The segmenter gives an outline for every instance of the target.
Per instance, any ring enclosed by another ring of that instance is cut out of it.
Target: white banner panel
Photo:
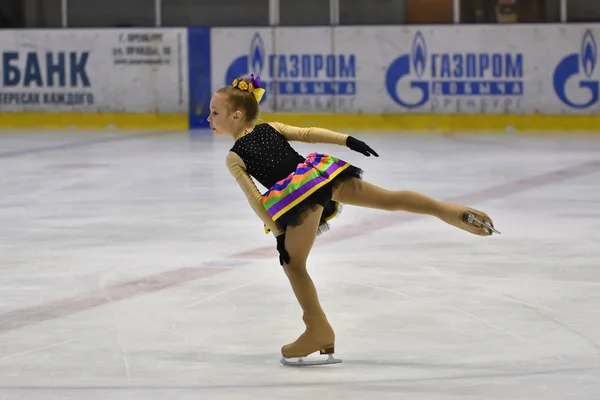
[[[2,56],[0,67],[0,112],[79,112],[146,113],[188,113],[187,29],[126,29],[70,30],[8,30],[0,32],[0,45]]]
[[[600,111],[598,57],[596,38],[600,36],[600,25],[513,25],[439,26],[404,27],[302,27],[298,28],[232,29],[218,28],[212,30],[212,55],[213,91],[237,77],[250,73],[259,74],[268,85],[268,99],[263,105],[263,111],[299,112],[395,113],[483,114],[537,114],[596,113]]]
[[[261,106],[263,112],[333,112],[343,109],[352,110],[356,94],[357,61],[353,50],[347,53],[334,51],[333,29],[329,27],[316,27],[314,28],[275,28],[254,29],[248,28],[215,28],[211,30],[212,79],[214,91],[238,77],[252,73],[259,75],[267,90],[267,94]]]
[[[524,57],[518,48],[510,49],[506,46],[488,46],[489,39],[484,27],[468,34],[461,28],[446,26],[409,28],[393,27],[357,32],[357,28],[340,28],[336,33],[336,47],[342,49],[348,46],[357,46],[359,91],[355,111],[367,113],[439,113],[443,114],[466,113],[520,113],[523,109],[524,82]]]

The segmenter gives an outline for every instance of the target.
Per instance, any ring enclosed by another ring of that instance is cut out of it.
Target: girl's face
[[[216,135],[223,136],[232,136],[236,134],[239,129],[238,125],[240,124],[242,115],[240,111],[232,112],[229,107],[228,100],[225,94],[215,94],[212,98],[210,104],[210,114],[207,121],[210,123],[210,127]]]

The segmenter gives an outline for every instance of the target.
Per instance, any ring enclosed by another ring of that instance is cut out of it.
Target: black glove
[[[365,143],[349,135],[346,142],[347,148],[348,146],[351,150],[359,152],[368,157],[372,154],[377,157],[379,157],[379,155]]]
[[[290,262],[290,257],[286,249],[285,248],[285,234],[276,237],[277,245],[277,249],[279,253],[279,257],[280,265],[284,266],[283,265],[283,263],[289,264]]]

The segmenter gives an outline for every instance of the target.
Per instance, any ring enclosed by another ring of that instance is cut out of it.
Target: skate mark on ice
[[[527,342],[528,340],[516,334],[511,333],[485,320],[459,308],[441,304],[399,291],[375,285],[345,281],[348,283],[387,292],[400,296],[413,299],[424,303],[428,303],[433,305],[451,310],[481,323],[489,327],[498,332],[518,340]]]
[[[66,340],[48,345],[32,349],[10,354],[0,357],[0,363],[12,358],[29,354],[42,351],[49,349],[58,347],[62,346],[81,340],[92,337],[97,336],[106,332],[114,330],[114,328],[108,328],[93,333]]]
[[[223,294],[227,293],[246,287],[253,285],[263,280],[258,280],[250,282],[249,282],[232,287],[229,288],[216,293],[206,298],[184,306],[181,308],[184,309],[191,308],[196,306],[207,302]]]
[[[596,359],[596,367],[599,368],[598,359],[598,350],[600,350],[600,346],[593,340],[584,334],[568,326],[551,315],[545,314],[542,310],[553,312],[554,311],[545,308],[531,305],[513,297],[505,294],[504,296],[508,297],[515,300],[517,302],[524,305],[533,310],[541,316],[546,319],[551,321],[557,325],[577,336],[591,346],[594,352]]]
[[[36,147],[32,148],[0,152],[0,159],[5,158],[17,157],[51,151],[69,150],[77,148],[93,146],[94,145],[140,139],[167,133],[172,132],[164,130],[165,131],[156,131],[105,138],[90,140],[83,140],[74,142],[70,142],[54,145]]]
[[[597,372],[600,368],[600,356],[599,354],[600,346],[594,341],[586,335],[570,327],[558,320],[552,316],[545,313],[541,311],[541,308],[529,305],[516,299],[514,299],[531,308],[541,316],[551,321],[557,325],[570,332],[584,341],[591,346],[594,355],[595,365],[595,369]],[[589,374],[582,378],[583,379],[589,378]]]
[[[61,300],[15,310],[0,315],[0,333],[13,330],[36,323],[50,320],[59,319],[100,306],[163,290],[196,280],[206,278],[229,271],[229,269],[221,268],[182,268],[107,287]]]
[[[559,311],[536,305],[523,301],[511,295],[503,293],[495,288],[486,285],[485,287],[498,293],[501,297],[522,305],[534,311],[539,315],[577,336],[591,346],[594,353],[596,369],[600,369],[600,356],[598,352],[600,349],[600,345],[584,334],[568,326],[551,315],[549,315],[545,312],[554,313],[558,313]]]
[[[520,304],[532,309],[541,314],[539,310],[544,310],[548,312],[559,312],[553,309],[547,308],[543,306],[535,305],[516,298],[497,289],[488,285],[484,285],[483,287],[497,293],[494,297],[486,292],[482,292],[482,294],[490,298],[496,299],[501,298],[501,299],[510,301],[514,303]]]
[[[127,353],[121,339],[120,334],[121,333],[117,332],[117,340],[121,350],[121,354],[124,364],[125,371],[127,383],[128,385],[130,382],[130,372],[128,360],[127,355]]]
[[[582,285],[588,285],[595,286],[600,285],[600,282],[568,281],[553,280],[533,279],[508,278],[502,277],[486,277],[483,281],[495,280],[506,281],[515,281],[521,283],[538,283],[557,284],[561,285],[565,284]],[[482,278],[467,277],[463,278],[471,280],[481,279]]]
[[[398,378],[366,380],[353,379],[349,380],[334,380],[327,382],[312,381],[308,382],[289,382],[253,383],[233,385],[107,385],[103,386],[99,385],[94,386],[90,385],[4,385],[0,386],[0,391],[183,391],[203,391],[249,389],[305,388],[308,386],[312,387],[357,386],[381,384],[400,384],[469,380],[488,379],[507,379],[536,377],[550,375],[585,373],[593,372],[595,368],[581,367],[569,368],[515,372],[498,372],[458,375],[450,375],[434,377],[410,378]],[[332,368],[330,365],[325,368]]]

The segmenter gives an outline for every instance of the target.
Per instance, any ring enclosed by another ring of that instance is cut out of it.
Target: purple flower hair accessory
[[[251,82],[255,88],[259,88],[261,87],[261,83],[260,76],[257,75],[255,79],[254,73],[250,75],[251,81]]]

